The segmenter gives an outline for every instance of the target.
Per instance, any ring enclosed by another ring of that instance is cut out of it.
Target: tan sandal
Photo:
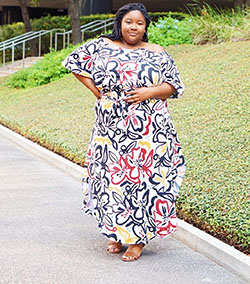
[[[132,244],[134,245],[129,245],[128,249],[126,251],[122,256],[122,260],[128,262],[134,261],[138,259],[139,259],[140,256],[142,252],[142,248],[145,246],[142,244]]]
[[[109,240],[108,245],[107,251],[112,254],[116,254],[121,252],[122,250],[122,244],[114,241],[110,241]]]

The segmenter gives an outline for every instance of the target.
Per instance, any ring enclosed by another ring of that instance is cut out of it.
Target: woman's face
[[[145,18],[141,12],[137,10],[133,10],[124,15],[124,16],[121,22],[121,26],[122,36],[124,41],[129,44],[134,45],[140,42],[145,32],[146,24]]]

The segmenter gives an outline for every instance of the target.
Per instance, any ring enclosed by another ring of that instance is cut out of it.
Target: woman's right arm
[[[95,85],[92,79],[90,78],[85,77],[77,74],[73,72],[71,73],[82,83],[95,95],[97,99],[100,99],[101,95],[100,96],[100,91],[98,89]]]

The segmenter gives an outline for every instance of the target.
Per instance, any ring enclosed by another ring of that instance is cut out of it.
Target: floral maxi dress
[[[156,99],[150,99],[135,105],[125,102],[126,92],[136,87],[148,87],[167,82],[177,90],[171,97],[176,99],[182,95],[184,88],[174,61],[166,52],[155,52],[142,48],[132,50],[123,48],[108,43],[102,38],[89,41],[75,50],[63,61],[63,65],[74,73],[91,78],[101,93],[101,98],[96,101],[95,108],[95,119],[86,159],[82,184],[84,196],[83,209],[86,213],[95,216],[101,233],[113,241],[130,244],[141,243],[145,244],[150,240],[167,236],[177,230],[177,223],[175,202],[185,171],[185,164],[178,138],[169,114],[166,100]]]

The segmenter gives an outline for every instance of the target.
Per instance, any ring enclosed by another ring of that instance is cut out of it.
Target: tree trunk
[[[25,27],[26,32],[32,31],[32,29],[29,16],[28,11],[25,0],[18,0],[21,9],[22,15],[22,16]],[[31,54],[31,56],[37,56],[37,53],[36,44],[35,40],[30,40],[29,42]]]
[[[71,19],[72,31],[72,38],[73,44],[76,44],[81,42],[82,41],[81,37],[80,22],[80,17],[82,13],[82,7],[86,6],[85,5],[86,0],[68,0],[68,4],[69,14]]]

